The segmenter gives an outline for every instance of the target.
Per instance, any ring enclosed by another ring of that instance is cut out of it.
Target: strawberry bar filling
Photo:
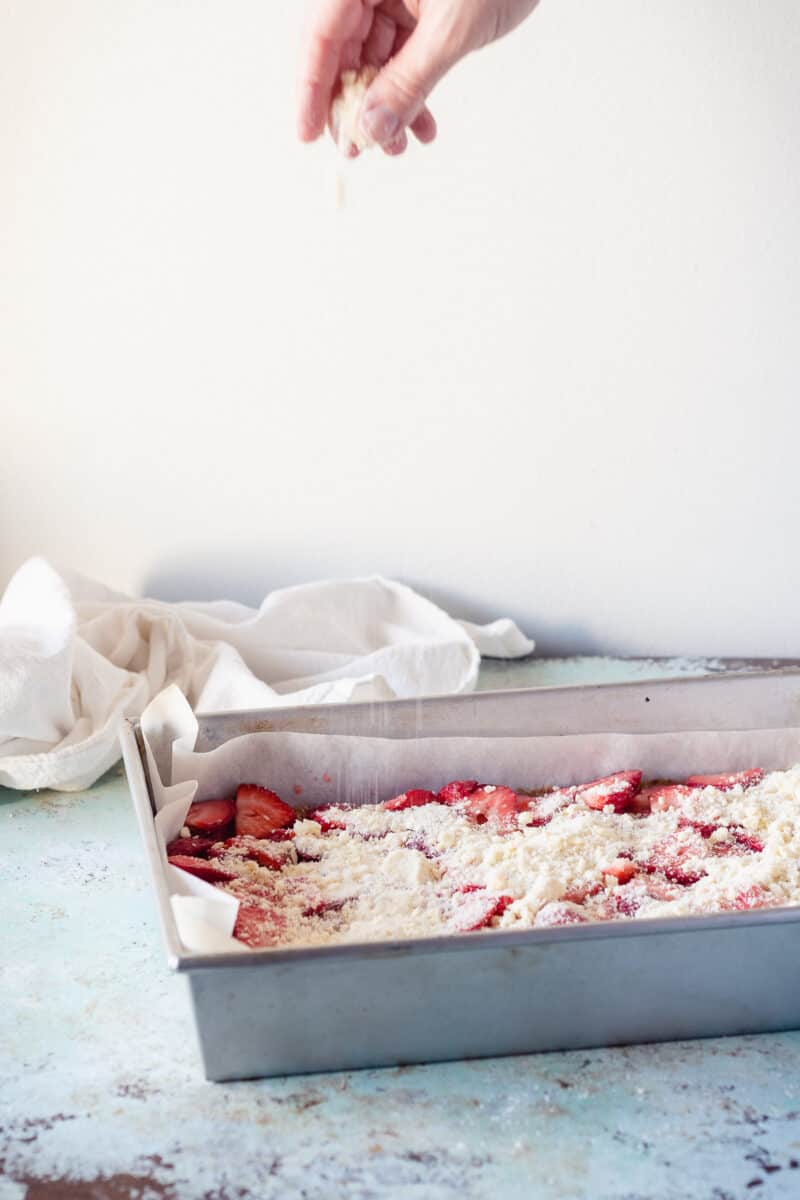
[[[251,947],[295,947],[581,924],[588,922],[702,914],[800,903],[800,765],[785,771],[690,776],[687,780],[643,783],[641,771],[628,770],[585,783],[531,792],[474,780],[454,781],[436,791],[413,787],[374,806],[327,805],[299,810],[266,788],[244,783],[233,798],[202,801],[191,806],[181,836],[167,847],[168,861],[239,900],[234,936]]]

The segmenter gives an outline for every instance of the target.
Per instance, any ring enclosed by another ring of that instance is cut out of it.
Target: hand
[[[328,120],[332,99],[342,72],[371,64],[380,70],[366,95],[361,121],[366,136],[391,155],[404,152],[409,128],[421,142],[431,142],[436,135],[436,123],[425,102],[433,87],[462,57],[513,30],[536,6],[539,0],[314,0],[311,6],[301,62],[298,125],[300,140],[313,141],[321,135]]]

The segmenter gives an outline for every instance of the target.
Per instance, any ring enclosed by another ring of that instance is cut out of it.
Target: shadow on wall
[[[536,641],[536,653],[545,655],[602,654],[609,652],[594,632],[576,623],[542,615],[531,616],[503,606],[502,599],[496,604],[482,601],[480,596],[451,589],[442,581],[395,571],[358,564],[361,569],[349,570],[337,569],[334,561],[310,548],[308,553],[284,562],[280,568],[264,563],[263,553],[225,550],[195,554],[185,560],[174,557],[152,568],[143,581],[140,594],[168,602],[187,601],[233,600],[257,608],[269,591],[326,578],[340,579],[382,574],[408,585],[455,617],[481,624],[502,617],[511,617],[527,635]]]

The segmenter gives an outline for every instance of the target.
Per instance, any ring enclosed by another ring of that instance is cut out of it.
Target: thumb
[[[437,23],[422,18],[403,46],[381,71],[367,92],[361,115],[362,129],[371,142],[384,146],[390,143],[420,115],[430,91],[460,56],[444,29]]]

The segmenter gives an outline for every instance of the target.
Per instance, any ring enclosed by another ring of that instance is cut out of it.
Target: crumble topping
[[[235,801],[205,801],[191,807],[181,839],[167,848],[171,860],[240,900],[235,936],[253,946],[305,946],[424,937],[489,929],[518,929],[595,921],[684,915],[800,903],[800,764],[786,771],[691,778],[682,784],[642,785],[640,772],[628,771],[581,785],[531,795],[473,781],[450,784],[436,794],[417,788],[376,806],[328,806],[298,814],[267,789],[242,784]]]

